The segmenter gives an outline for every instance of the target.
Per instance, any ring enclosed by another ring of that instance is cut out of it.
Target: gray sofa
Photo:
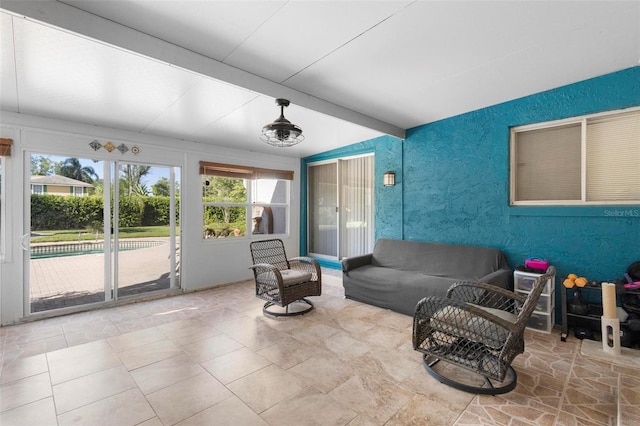
[[[484,282],[508,289],[512,286],[512,272],[502,251],[496,248],[387,239],[378,239],[372,254],[342,259],[343,281],[345,297],[412,316],[417,302],[427,296],[446,296],[447,289],[454,283],[460,281]]]

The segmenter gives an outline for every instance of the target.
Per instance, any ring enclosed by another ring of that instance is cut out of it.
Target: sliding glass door
[[[373,154],[308,165],[308,252],[314,256],[335,260],[367,253],[372,250],[374,241],[373,190],[374,159]]]
[[[30,231],[23,236],[22,246],[28,251],[25,284],[28,296],[28,312],[34,313],[95,303],[102,303],[179,286],[178,262],[179,242],[178,224],[179,168],[39,154],[31,154],[30,159]]]

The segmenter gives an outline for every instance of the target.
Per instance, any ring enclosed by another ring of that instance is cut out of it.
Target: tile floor
[[[618,421],[618,396],[623,411],[622,424],[640,424],[640,377],[635,368],[582,355],[580,341],[561,342],[557,330],[550,335],[527,331],[526,352],[515,360],[520,382],[515,390],[503,396],[477,396],[457,391],[435,381],[423,369],[420,355],[411,348],[411,317],[344,299],[340,276],[328,272],[324,278],[323,296],[312,298],[317,308],[306,316],[282,319],[265,318],[261,311],[262,302],[254,298],[253,282],[244,282],[205,291],[1,328],[0,425],[13,425],[311,425],[615,425]]]

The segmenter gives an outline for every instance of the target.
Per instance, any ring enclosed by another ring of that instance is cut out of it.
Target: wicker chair
[[[529,320],[547,281],[555,275],[555,269],[552,265],[544,274],[537,278],[529,295],[523,295],[491,285],[481,283],[461,282],[453,284],[447,292],[447,298],[437,297],[424,298],[417,303],[413,325],[413,348],[423,354],[423,361],[426,371],[442,383],[467,392],[493,395],[506,393],[514,389],[517,383],[517,375],[511,364],[514,358],[524,351],[524,330]],[[464,379],[453,379],[452,374],[451,363],[477,374],[473,375],[463,375]],[[436,372],[436,365],[440,360],[444,361],[449,365],[440,366]],[[469,380],[470,377],[477,378],[476,382]]]
[[[287,259],[283,242],[279,239],[270,239],[249,243],[253,262],[253,268],[256,286],[256,296],[266,301],[263,308],[264,314],[272,316],[292,316],[305,314],[313,309],[313,303],[304,298],[310,296],[321,296],[321,270],[317,261],[309,257],[298,257]],[[295,302],[305,303],[308,307],[302,310],[289,311],[289,305]],[[285,313],[268,309],[275,305],[285,308]]]

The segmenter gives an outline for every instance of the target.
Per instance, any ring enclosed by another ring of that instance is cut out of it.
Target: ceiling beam
[[[29,1],[3,0],[0,7],[9,13],[35,21],[40,22],[162,62],[208,77],[235,85],[274,98],[285,98],[297,105],[402,139],[405,139],[405,130],[372,117],[327,101],[229,65],[123,25],[57,1]]]

